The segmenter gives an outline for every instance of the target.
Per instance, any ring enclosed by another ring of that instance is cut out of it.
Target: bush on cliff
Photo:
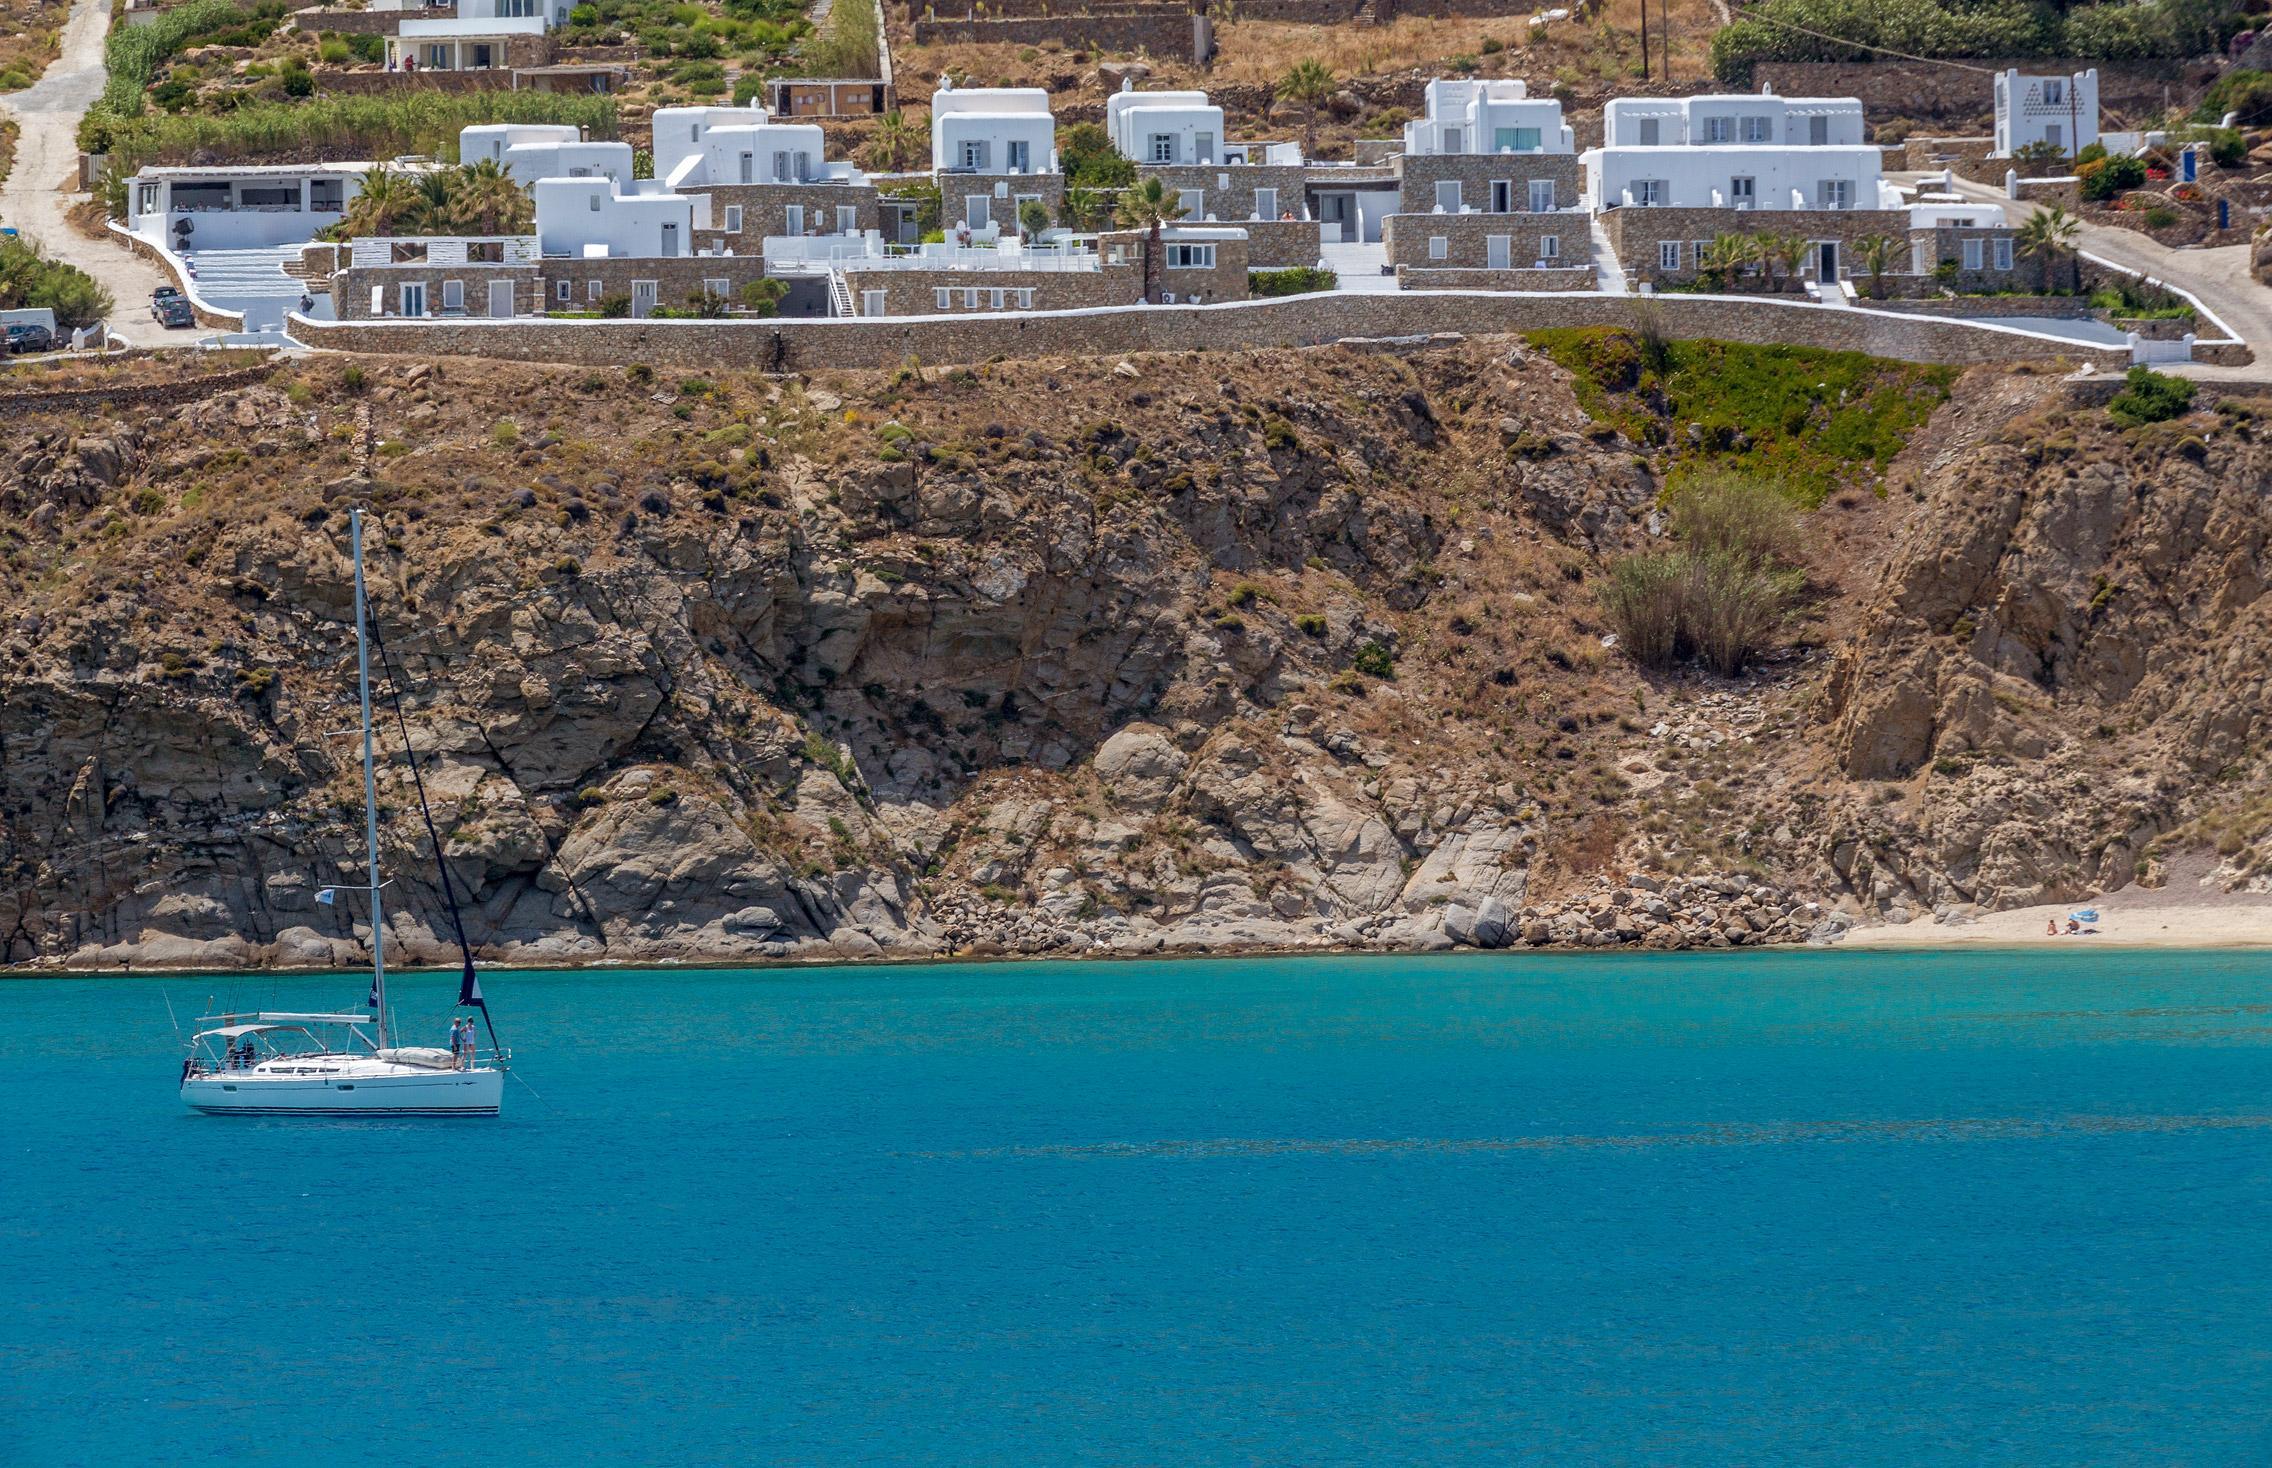
[[[2127,372],[2124,389],[2108,402],[2108,412],[2115,422],[2126,429],[2177,418],[2189,411],[2197,385],[2189,380],[2156,372],[2144,366],[2134,366]]]
[[[1887,361],[1856,352],[1669,338],[1645,317],[1632,328],[1560,328],[1531,333],[1527,339],[1572,373],[1579,405],[1635,444],[1662,454],[1669,483],[1715,468],[1774,483],[1796,502],[1811,508],[1839,486],[1881,471],[1946,397],[1957,369]]]
[[[1629,556],[1614,564],[1600,600],[1625,653],[1644,668],[1662,669],[1693,658],[1724,677],[1736,674],[1772,639],[1803,579],[1792,564],[1798,540],[1797,512],[1772,484],[1722,476],[1694,481],[1669,497],[1674,550]]]

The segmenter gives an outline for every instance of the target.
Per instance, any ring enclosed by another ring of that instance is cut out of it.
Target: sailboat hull
[[[495,1116],[500,1113],[504,1075],[500,1070],[479,1070],[349,1077],[264,1076],[226,1071],[192,1077],[181,1085],[182,1100],[194,1110],[214,1115],[344,1117]]]

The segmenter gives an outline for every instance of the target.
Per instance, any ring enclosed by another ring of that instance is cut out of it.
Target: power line
[[[1942,66],[1992,77],[1998,74],[1995,70],[1973,66],[1946,58],[1926,57],[1830,34],[1767,15],[1754,13],[1748,9],[1733,9],[1736,18],[1778,27],[1836,44],[1931,65]]]

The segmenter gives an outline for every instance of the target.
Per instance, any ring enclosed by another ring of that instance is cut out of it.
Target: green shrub
[[[1351,665],[1356,671],[1381,680],[1394,680],[1395,672],[1393,655],[1387,646],[1377,641],[1367,641],[1358,648],[1352,658]]]
[[[1337,288],[1337,274],[1333,270],[1317,267],[1298,266],[1267,270],[1249,271],[1249,294],[1256,297],[1280,297],[1329,291]]]
[[[109,293],[91,277],[69,264],[48,258],[37,243],[19,236],[0,237],[0,309],[48,308],[54,312],[59,328],[70,330],[95,324],[108,316],[115,304]]]
[[[1660,669],[1693,657],[1724,677],[1738,674],[1775,633],[1802,581],[1792,564],[1798,541],[1797,517],[1788,500],[1772,485],[1725,476],[1689,485],[1672,497],[1671,529],[1678,549],[1626,557],[1613,565],[1601,599],[1605,615],[1618,632],[1620,649],[1641,666]]]
[[[2146,162],[2134,155],[2110,155],[2077,167],[2077,173],[2083,197],[2094,202],[2105,202],[2147,183]]]
[[[2108,412],[2117,424],[2129,428],[2170,420],[2188,412],[2196,390],[2196,384],[2189,380],[2155,372],[2145,366],[2132,366],[2125,377],[2126,386],[2109,402]]]

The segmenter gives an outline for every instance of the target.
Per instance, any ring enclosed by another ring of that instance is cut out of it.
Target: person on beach
[[[2060,936],[2060,931],[2055,918],[2047,919],[2047,936]]]

